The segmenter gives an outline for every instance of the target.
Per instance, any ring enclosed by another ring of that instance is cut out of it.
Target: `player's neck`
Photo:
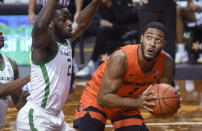
[[[67,41],[64,39],[62,39],[56,36],[54,36],[56,42],[61,43],[65,43]]]

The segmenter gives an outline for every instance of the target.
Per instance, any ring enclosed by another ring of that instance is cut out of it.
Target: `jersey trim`
[[[32,63],[35,65],[44,65],[49,62],[55,58],[57,54],[59,49],[58,45],[57,43],[56,49],[57,47],[57,52],[56,50],[55,54],[45,61],[41,62],[34,62],[31,58]]]
[[[9,57],[8,59],[12,67],[14,75],[15,77],[15,74],[16,70],[14,65],[11,59]]]
[[[28,118],[29,116],[29,125],[32,131],[38,131],[34,126],[33,118],[33,114],[34,110],[31,108],[29,111]]]
[[[2,58],[2,68],[1,66],[0,71],[3,71],[5,68],[5,62],[4,58],[2,54],[0,54],[0,55]]]
[[[40,67],[42,71],[43,76],[46,84],[45,90],[45,94],[43,99],[42,102],[41,107],[44,108],[45,108],[47,103],[48,97],[50,93],[50,89],[49,86],[50,88],[50,83],[48,73],[46,69],[45,65],[40,65]]]

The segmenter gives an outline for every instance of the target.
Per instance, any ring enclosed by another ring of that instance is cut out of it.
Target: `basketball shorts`
[[[30,102],[27,102],[25,106],[21,108],[22,109],[18,112],[17,119],[17,131],[54,131],[74,131],[73,129],[69,127],[69,125],[65,122],[64,117],[64,115],[62,111],[56,114],[48,112],[47,112],[43,109],[39,107],[38,107]]]
[[[80,103],[80,104],[75,115],[73,127],[77,129],[79,129],[79,131],[104,131],[105,126],[107,118],[108,119],[110,119],[112,123],[113,127],[115,131],[146,131],[148,130],[144,123],[144,121],[141,115],[139,114],[137,114],[137,110],[118,110],[118,114],[117,112],[114,112],[108,108],[103,108],[96,104],[92,105],[87,102],[85,103]],[[111,114],[116,114],[115,116],[111,117],[113,115]],[[80,102],[84,102],[82,99]]]

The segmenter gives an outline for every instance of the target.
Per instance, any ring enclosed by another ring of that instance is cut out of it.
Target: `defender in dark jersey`
[[[143,35],[141,37],[141,44],[135,45],[130,45],[122,47],[111,55],[110,58],[101,65],[94,74],[92,78],[87,84],[87,86],[82,95],[78,109],[75,116],[74,127],[82,131],[104,131],[106,119],[110,119],[114,127],[115,131],[143,131],[148,130],[141,115],[140,107],[149,111],[154,111],[148,107],[155,106],[155,104],[148,101],[155,100],[155,97],[149,95],[153,92],[148,92],[148,87],[154,83],[165,83],[170,84],[171,80],[173,76],[174,68],[173,60],[167,53],[163,51],[165,44],[167,36],[167,31],[166,27],[162,24],[158,22],[152,22],[145,27]]]

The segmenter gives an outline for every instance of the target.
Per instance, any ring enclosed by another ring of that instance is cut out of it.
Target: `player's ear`
[[[141,35],[141,37],[140,42],[143,43],[143,35]]]
[[[54,28],[54,24],[52,20],[49,25],[49,28],[52,29]]]

